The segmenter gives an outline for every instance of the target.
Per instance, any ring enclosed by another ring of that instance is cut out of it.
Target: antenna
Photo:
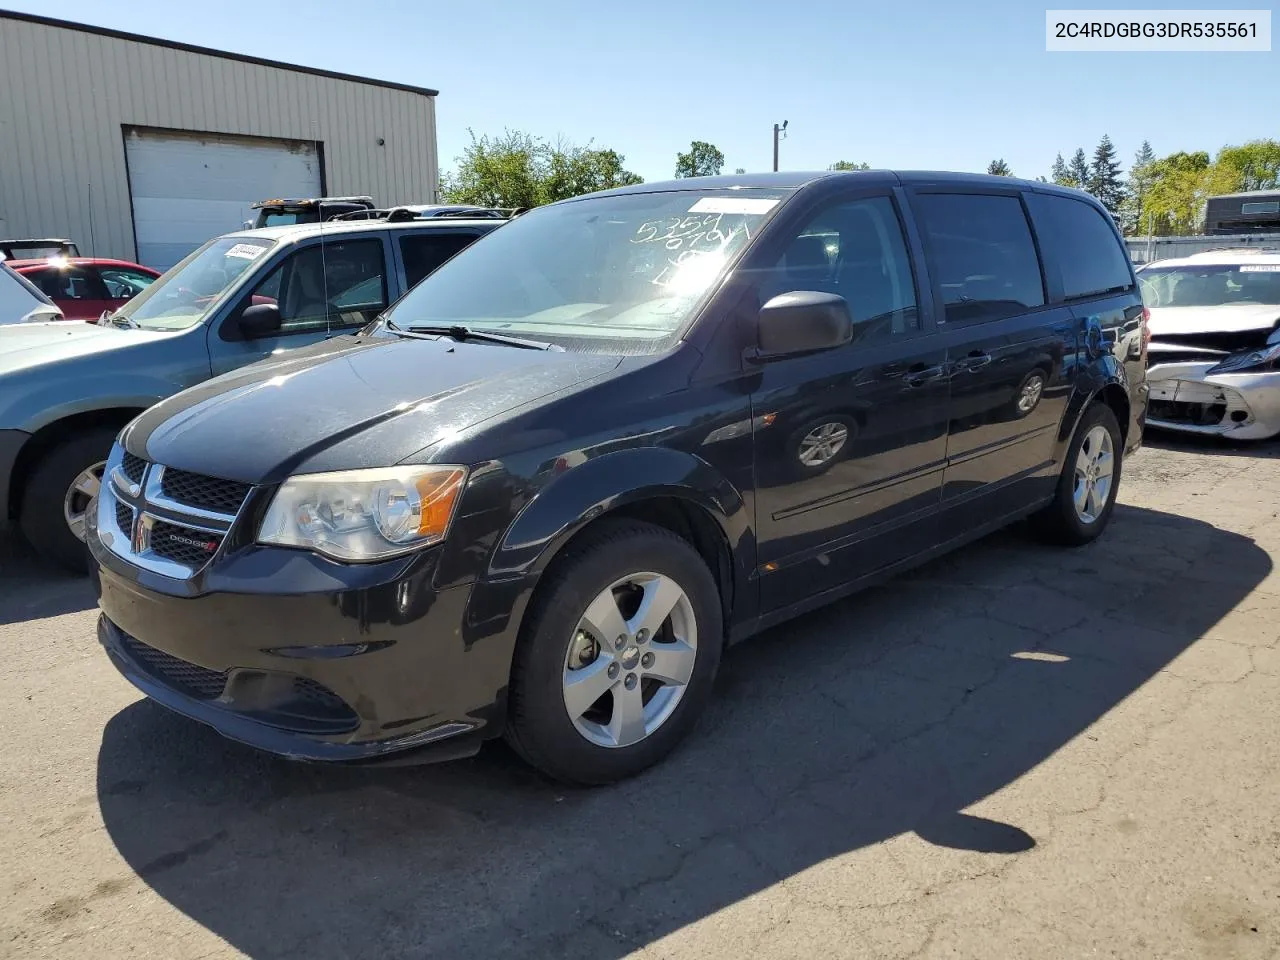
[[[325,315],[326,331],[326,336],[331,334],[329,280],[327,268],[325,226],[325,219],[323,197],[319,197],[317,201],[317,209],[319,217],[318,225],[319,229],[322,272],[321,284]],[[313,134],[313,141],[315,148],[315,161],[318,166],[321,162],[322,153],[318,134],[318,128],[317,121],[313,118],[312,122]],[[325,192],[322,186],[321,193]]]
[[[88,206],[89,246],[92,255],[97,255],[96,242],[94,227],[92,182],[88,181]]]

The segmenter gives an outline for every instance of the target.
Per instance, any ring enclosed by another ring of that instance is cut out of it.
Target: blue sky
[[[881,167],[980,170],[994,157],[1003,157],[1019,177],[1047,174],[1056,152],[1091,151],[1103,133],[1110,134],[1126,167],[1144,137],[1161,154],[1179,149],[1216,151],[1221,145],[1280,134],[1275,94],[1280,88],[1280,53],[1046,53],[1043,5],[1000,1],[977,6],[949,1],[865,3],[812,0],[802,4],[686,0],[623,4],[577,0],[472,3],[389,0],[176,4],[171,0],[60,0],[55,4],[1,0],[7,7],[244,53],[439,89],[438,136],[442,166],[448,169],[468,141],[467,128],[489,134],[507,127],[617,149],[646,180],[670,177],[677,152],[697,138],[715,143],[726,156],[726,171],[769,169],[773,122],[790,121],[780,160],[784,169],[819,169],[843,158]],[[1250,6],[1196,1],[1198,9]],[[1160,6],[1130,2],[1116,8]]]

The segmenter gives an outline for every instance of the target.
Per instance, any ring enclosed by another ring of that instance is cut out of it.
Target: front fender
[[[181,386],[154,378],[122,376],[119,371],[106,370],[69,382],[60,378],[50,384],[35,384],[35,389],[25,393],[6,410],[4,419],[31,433],[60,420],[79,414],[112,409],[129,409],[144,410],[168,396],[179,391]]]
[[[755,548],[743,495],[706,461],[683,451],[668,448],[650,447],[619,451],[592,458],[558,476],[537,493],[514,520],[491,557],[488,573],[490,580],[540,574],[573,535],[598,518],[627,505],[660,498],[674,498],[700,508],[714,520],[725,537],[737,576],[750,572],[744,557]]]

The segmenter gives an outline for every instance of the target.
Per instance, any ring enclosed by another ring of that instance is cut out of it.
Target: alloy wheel
[[[610,748],[631,746],[651,735],[670,718],[683,697],[693,673],[697,652],[697,627],[692,605],[684,590],[670,576],[642,571],[622,578],[598,594],[581,617],[568,646],[562,674],[562,691],[565,708],[579,734],[595,745]]]
[[[1115,467],[1114,449],[1111,434],[1104,426],[1096,424],[1087,432],[1077,454],[1074,476],[1073,499],[1077,515],[1084,524],[1091,524],[1097,521],[1106,507],[1112,487]]]
[[[105,468],[105,460],[92,465],[79,473],[65,493],[63,507],[64,519],[74,536],[81,541],[85,541],[85,526],[87,511],[90,503],[98,494]]]

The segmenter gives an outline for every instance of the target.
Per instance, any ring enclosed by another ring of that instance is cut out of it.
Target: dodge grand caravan
[[[1111,219],[1086,194],[1012,179],[952,174],[863,172],[710,178],[624,188],[539,208],[476,242],[361,331],[236,371],[169,398],[129,423],[113,448],[88,538],[101,605],[99,638],[117,668],[149,697],[236,740],[294,758],[327,761],[424,760],[466,755],[499,734],[542,771],[569,781],[600,784],[633,774],[672,750],[708,702],[724,645],[1020,519],[1060,544],[1083,544],[1100,535],[1112,515],[1124,454],[1139,446],[1144,422],[1145,315],[1133,272]]]

